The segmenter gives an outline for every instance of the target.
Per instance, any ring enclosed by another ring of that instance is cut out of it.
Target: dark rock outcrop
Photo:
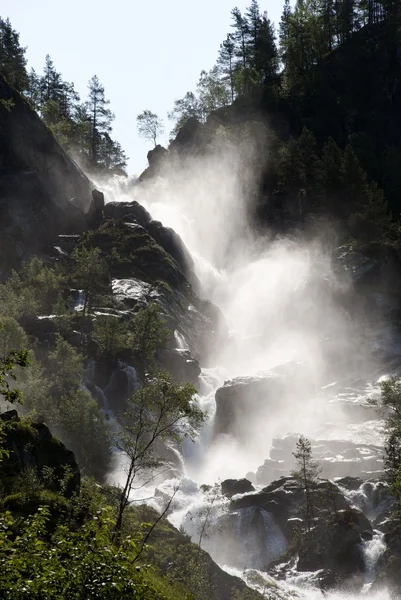
[[[223,387],[219,388],[216,393],[216,402],[215,435],[224,434],[230,434],[241,440],[249,442],[249,417],[261,419],[270,419],[286,410],[289,402],[293,399],[294,390],[301,389],[306,394],[308,390],[312,391],[310,382],[307,377],[307,370],[301,365],[297,363],[288,363],[254,377],[241,377],[225,382]]]
[[[85,226],[85,215],[91,204],[90,182],[80,169],[58,144],[50,131],[22,97],[8,85],[4,77],[0,75],[0,99],[12,102],[10,107],[0,104],[0,232],[2,243],[0,263],[16,264],[28,255],[41,249],[59,233],[71,231],[82,231]]]
[[[192,356],[188,350],[168,349],[164,349],[158,353],[157,357],[162,367],[168,370],[176,381],[180,383],[184,383],[188,382],[197,385],[199,376],[201,373],[201,369],[198,362]]]
[[[105,217],[118,220],[122,220],[129,216],[134,218],[136,222],[146,228],[151,220],[151,216],[145,208],[136,201],[130,202],[108,202],[105,206],[104,213]]]
[[[43,423],[28,424],[21,421],[18,416],[17,412],[13,410],[2,414],[0,418],[4,423],[3,429],[4,437],[2,442],[4,448],[8,453],[0,463],[0,477],[6,492],[8,487],[12,488],[12,484],[17,476],[24,476],[27,470],[34,469],[38,478],[43,479],[45,467],[53,470],[53,480],[56,487],[58,481],[62,481],[66,474],[66,468],[70,471],[71,476],[68,481],[64,494],[69,497],[74,493],[78,492],[80,485],[80,472],[73,452],[69,450],[56,438],[52,434],[47,426]]]
[[[243,494],[254,491],[254,487],[250,481],[246,479],[234,480],[236,479],[226,479],[221,484],[222,494],[230,498],[237,494]]]

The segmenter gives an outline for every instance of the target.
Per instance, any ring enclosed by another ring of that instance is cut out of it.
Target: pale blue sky
[[[57,69],[66,81],[73,81],[81,97],[86,94],[87,83],[92,74],[97,74],[104,85],[116,117],[113,135],[122,145],[130,159],[128,169],[130,174],[139,173],[147,164],[146,155],[152,144],[137,137],[136,116],[145,109],[150,109],[166,120],[166,133],[173,127],[167,120],[166,112],[171,109],[175,100],[181,97],[189,90],[194,90],[201,70],[208,70],[214,65],[220,44],[230,30],[230,10],[236,5],[242,10],[250,4],[250,0],[205,0],[197,2],[190,0],[113,0],[1,0],[0,15],[4,18],[9,17],[15,29],[20,32],[21,42],[27,49],[28,64],[38,71],[42,70],[46,53],[50,54]],[[284,1],[274,0],[269,3],[260,0],[261,11],[267,10],[272,21],[278,25]],[[166,134],[163,141],[169,140]]]

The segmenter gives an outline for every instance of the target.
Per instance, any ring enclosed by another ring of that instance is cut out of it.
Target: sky
[[[230,31],[230,11],[236,4],[241,11],[250,4],[250,0],[144,0],[61,0],[1,0],[0,15],[4,18],[9,17],[13,26],[20,34],[20,43],[27,48],[28,67],[42,72],[46,54],[50,54],[57,69],[66,81],[73,81],[82,98],[86,96],[88,80],[96,73],[105,87],[106,96],[116,117],[113,126],[113,138],[120,142],[128,157],[128,171],[130,175],[139,174],[147,165],[146,156],[153,144],[138,137],[135,117],[145,109],[150,109],[164,119],[166,132],[160,142],[166,144],[173,123],[167,120],[167,112],[173,108],[174,101],[184,96],[187,91],[194,90],[202,69],[209,70],[215,64],[220,44]],[[283,2],[279,0],[260,0],[260,7],[277,26],[281,15]]]

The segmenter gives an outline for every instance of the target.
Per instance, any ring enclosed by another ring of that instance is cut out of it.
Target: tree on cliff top
[[[27,62],[25,56],[26,49],[21,46],[19,40],[19,33],[13,29],[9,19],[3,20],[0,16],[0,73],[4,75],[9,83],[21,92],[29,88],[29,81],[26,66]]]
[[[149,110],[145,110],[137,116],[137,126],[139,135],[143,138],[153,142],[156,147],[157,144],[157,138],[164,133],[164,127],[163,122],[158,116],[158,115]]]

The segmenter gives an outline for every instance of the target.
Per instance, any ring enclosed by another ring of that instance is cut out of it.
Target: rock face
[[[0,418],[4,423],[3,431],[4,435],[3,446],[10,454],[2,459],[0,464],[1,478],[2,482],[12,481],[16,476],[25,475],[28,469],[34,469],[39,479],[43,479],[43,469],[47,467],[53,470],[54,482],[64,479],[66,467],[70,470],[71,476],[64,494],[68,497],[79,490],[80,482],[80,472],[73,453],[52,435],[48,427],[43,423],[34,423],[30,425],[21,422],[16,411],[14,410],[2,414]]]
[[[325,577],[325,586],[332,587],[339,585],[351,577],[357,589],[361,588],[366,567],[363,549],[365,541],[373,538],[373,530],[369,520],[358,508],[354,507],[339,486],[321,479],[311,493],[311,498],[313,505],[313,525],[312,532],[303,538],[301,549],[296,532],[305,520],[305,494],[296,481],[289,476],[274,482],[259,492],[248,493],[231,501],[232,516],[237,516],[241,523],[247,522],[248,533],[252,536],[254,548],[272,547],[270,553],[264,550],[262,554],[255,552],[255,562],[251,567],[267,569],[270,565],[272,574],[279,577],[283,561],[280,554],[287,550],[286,557],[297,556],[296,567],[299,572],[323,570]],[[262,566],[259,561],[261,556],[266,556],[268,561]],[[238,531],[238,524],[230,526],[232,532]]]
[[[381,447],[367,444],[359,444],[348,441],[336,440],[311,440],[313,455],[322,469],[322,476],[326,478],[345,477],[353,477],[358,476],[364,480],[380,476],[383,466],[383,451]],[[257,470],[255,479],[258,484],[265,485],[271,481],[287,474],[293,469],[294,461],[293,453],[299,437],[292,435],[278,436],[273,439],[269,458],[265,460],[264,464]]]
[[[0,263],[13,259],[16,263],[31,253],[43,247],[60,232],[81,231],[85,228],[85,213],[89,208],[91,201],[91,189],[90,182],[69,156],[63,151],[49,130],[24,99],[8,85],[4,78],[0,74],[0,99],[13,100],[10,109],[0,104],[0,229],[2,243]]]
[[[237,440],[247,441],[249,426],[249,418],[262,419],[271,419],[277,414],[285,412],[296,388],[302,389],[306,392],[311,388],[306,376],[306,371],[299,363],[287,363],[268,372],[252,377],[239,377],[224,383],[223,387],[219,388],[216,393],[216,413],[214,435],[229,434],[234,436]]]

